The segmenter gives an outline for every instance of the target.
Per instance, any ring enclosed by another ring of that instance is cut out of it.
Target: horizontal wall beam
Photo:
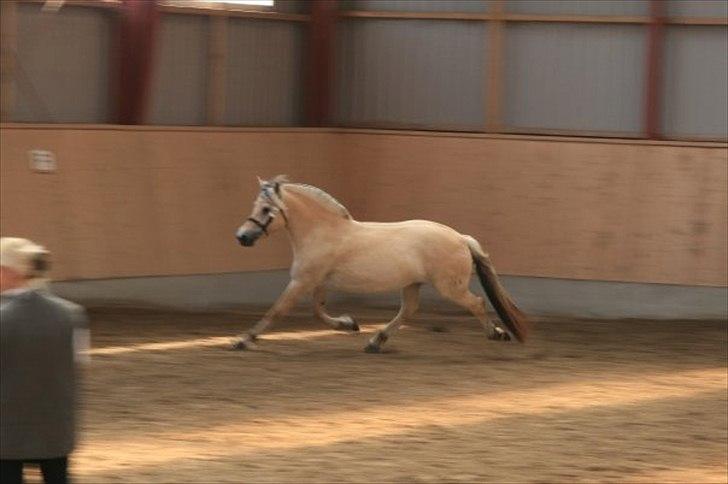
[[[211,8],[188,6],[175,6],[160,4],[160,11],[164,13],[189,14],[216,16],[225,16],[229,17],[279,21],[300,22],[308,22],[311,15],[266,11],[227,9]]]
[[[235,126],[231,127],[199,126],[124,125],[112,124],[65,124],[0,122],[0,130],[21,130],[70,131],[147,132],[228,133],[272,133],[311,134],[354,134],[387,135],[402,137],[424,137],[490,139],[533,141],[543,141],[567,143],[576,142],[586,144],[609,144],[643,146],[665,146],[728,149],[728,143],[724,140],[716,140],[709,138],[696,139],[676,137],[669,140],[649,140],[637,137],[632,138],[626,137],[618,138],[597,136],[599,132],[587,132],[591,137],[569,136],[558,130],[544,130],[543,135],[534,135],[531,130],[520,134],[517,129],[506,130],[502,133],[485,133],[478,131],[432,131],[411,129],[407,130],[398,128],[396,132],[390,130],[378,128],[348,127],[265,127],[257,126],[253,127]]]
[[[707,26],[728,26],[728,17],[666,17],[665,23],[673,25],[684,25]]]
[[[454,20],[477,21],[485,21],[494,20],[495,16],[489,13],[470,13],[448,12],[413,12],[391,11],[342,11],[337,15],[344,18],[354,18],[393,19],[437,20]]]
[[[84,7],[92,8],[113,9],[119,8],[121,5],[121,0],[105,0],[101,1],[97,0],[63,0],[61,7],[65,6]],[[21,3],[45,5],[47,0],[16,0]]]
[[[594,23],[617,24],[643,24],[649,22],[649,16],[617,16],[595,15],[543,15],[513,14],[505,14],[505,20],[511,22],[542,23]]]
[[[339,11],[338,16],[343,18],[378,19],[444,20],[473,21],[490,21],[560,23],[634,24],[650,24],[650,15],[640,16],[591,15],[553,15],[508,13],[497,15],[492,13],[448,12],[422,12],[359,10]],[[170,13],[233,17],[296,22],[310,22],[311,15],[259,10],[249,10],[232,7],[226,8],[193,6],[195,5],[173,5],[161,3],[158,9],[164,13]],[[718,26],[728,26],[728,17],[680,17],[667,17],[664,22],[671,25]],[[65,0],[63,5],[96,8],[114,9],[119,7],[120,2],[112,0]],[[46,0],[18,0],[24,3],[44,4]]]
[[[533,127],[518,127],[502,125],[488,132],[517,135],[534,135],[538,137],[548,136],[555,137],[571,137],[625,139],[643,139],[643,133],[637,132],[602,131],[553,129]],[[470,127],[459,125],[439,125],[435,126],[412,123],[388,121],[367,121],[354,123],[339,122],[336,126],[345,130],[354,129],[412,131],[437,133],[438,132],[468,134],[484,133],[476,126]],[[670,136],[670,140],[685,142],[706,142],[723,144],[728,141],[726,137],[700,136]]]
[[[486,21],[500,21],[526,23],[530,22],[553,23],[585,23],[608,24],[648,24],[652,21],[650,16],[577,15],[539,15],[506,13],[502,15],[491,13],[442,12],[413,12],[391,11],[342,11],[338,15],[343,18],[374,19],[430,20]],[[669,17],[665,19],[665,23],[676,25],[704,25],[713,26],[728,25],[728,17]]]
[[[227,8],[221,8],[217,6],[206,7],[192,4],[186,5],[182,2],[178,5],[160,3],[158,7],[159,11],[165,13],[169,13],[232,17],[297,22],[306,22],[310,20],[310,15],[261,10],[254,10],[232,6]],[[121,0],[64,0],[62,6],[85,7],[90,8],[117,9],[121,7]],[[38,4],[45,4],[46,0],[18,0],[23,3]]]

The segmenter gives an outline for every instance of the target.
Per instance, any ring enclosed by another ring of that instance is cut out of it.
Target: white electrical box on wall
[[[30,167],[33,171],[44,173],[51,173],[57,171],[57,165],[55,156],[51,151],[43,150],[29,150]]]

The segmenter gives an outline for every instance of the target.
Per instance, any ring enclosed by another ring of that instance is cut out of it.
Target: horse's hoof
[[[379,345],[377,345],[370,343],[365,347],[364,351],[367,353],[373,354],[380,353],[381,349]]]
[[[354,319],[349,316],[342,316],[342,320],[339,325],[339,329],[345,331],[359,332],[360,328],[358,324],[354,320]]]
[[[250,350],[257,348],[255,344],[252,339],[244,339],[240,338],[233,341],[231,346],[231,350],[237,351]]]
[[[488,335],[488,338],[492,340],[499,341],[510,341],[511,337],[509,333],[499,328],[495,328],[495,330]]]
[[[230,348],[231,350],[238,351],[246,350],[247,348],[245,341],[241,339],[237,340],[235,340],[232,344]]]
[[[353,332],[359,332],[360,328],[358,324],[350,317],[348,317],[348,320],[346,324],[346,329]]]

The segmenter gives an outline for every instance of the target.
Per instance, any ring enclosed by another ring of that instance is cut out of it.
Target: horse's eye
[[[267,214],[270,213],[271,209],[268,207],[264,207],[262,210],[263,214]]]

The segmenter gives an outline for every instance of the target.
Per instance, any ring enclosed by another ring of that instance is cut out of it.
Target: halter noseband
[[[260,228],[267,237],[269,235],[267,229],[273,221],[278,214],[269,214],[268,220],[264,223],[253,217],[249,217],[247,220],[252,222]],[[268,192],[266,187],[264,187],[261,193],[268,201],[273,207],[278,212],[282,215],[285,221],[286,227],[288,224],[288,219],[284,210],[280,207],[278,205],[273,198]]]
[[[252,222],[260,228],[264,233],[267,237],[269,235],[267,229],[267,227],[271,224],[275,217],[274,216],[270,216],[267,221],[266,223],[261,223],[260,221],[253,217],[249,217],[247,220]]]

